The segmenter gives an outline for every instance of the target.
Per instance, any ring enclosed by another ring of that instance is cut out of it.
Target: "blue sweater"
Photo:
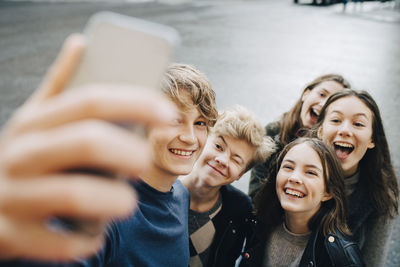
[[[187,267],[189,262],[188,225],[189,193],[179,180],[173,184],[171,191],[166,193],[158,191],[143,182],[132,183],[138,194],[139,198],[139,206],[137,212],[127,219],[122,221],[117,221],[112,223],[107,234],[106,243],[103,249],[93,257],[85,261],[66,264],[48,264],[28,262],[20,262],[10,265],[11,266],[96,266],[158,266],[166,266]]]

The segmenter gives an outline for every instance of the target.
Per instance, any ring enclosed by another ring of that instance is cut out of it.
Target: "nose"
[[[351,131],[351,123],[347,121],[344,121],[339,127],[339,128],[338,132],[339,136],[346,137],[351,136],[352,132]]]
[[[215,159],[215,161],[219,164],[224,167],[227,167],[228,165],[228,155],[227,157],[226,153],[222,153],[218,155]]]
[[[320,104],[321,110],[322,108],[325,104],[327,100],[329,97],[327,97],[323,98],[320,102]]]
[[[191,145],[196,143],[196,138],[193,126],[187,126],[184,130],[179,136],[179,140],[183,142]]]
[[[300,175],[296,172],[295,172],[289,177],[289,181],[293,183],[302,184],[302,180]]]

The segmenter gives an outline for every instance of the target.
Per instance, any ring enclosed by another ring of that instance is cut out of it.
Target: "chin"
[[[180,173],[177,175],[186,175],[190,174],[190,173],[192,170],[192,168],[183,168],[185,169],[180,169],[178,172]]]

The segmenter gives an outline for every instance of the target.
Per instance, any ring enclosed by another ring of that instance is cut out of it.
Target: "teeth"
[[[312,109],[312,110],[318,117],[320,115],[318,110]]]
[[[193,154],[193,151],[184,151],[175,149],[171,149],[170,151],[175,154],[183,156],[189,156]]]
[[[350,143],[338,142],[333,143],[338,146],[344,147],[347,148],[353,148],[353,145],[349,144]]]
[[[286,189],[285,192],[287,194],[295,196],[301,198],[303,198],[305,195],[302,193],[301,192],[290,189]]]

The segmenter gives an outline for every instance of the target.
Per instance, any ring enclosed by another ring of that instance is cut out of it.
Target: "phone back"
[[[77,70],[68,87],[78,87],[82,85],[95,83],[108,84],[116,84],[155,89],[159,88],[160,80],[169,62],[173,47],[179,43],[179,35],[174,29],[167,26],[154,23],[110,12],[102,12],[94,15],[89,21],[84,32],[88,39],[88,44],[80,65]]]

